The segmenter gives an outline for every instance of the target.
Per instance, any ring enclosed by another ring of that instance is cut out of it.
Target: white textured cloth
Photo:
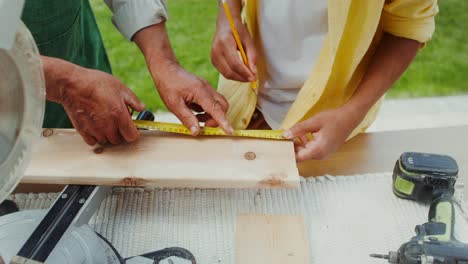
[[[391,250],[395,250],[414,235],[414,227],[427,221],[429,206],[395,197],[391,188],[392,179],[390,173],[354,176],[346,176],[310,178],[302,182],[300,188],[295,190],[228,190],[129,188],[115,188],[112,193],[103,203],[90,222],[93,228],[111,241],[124,256],[131,256],[167,247],[178,246],[186,248],[196,255],[198,263],[209,264],[234,263],[235,228],[237,215],[241,213],[257,213],[303,215],[308,229],[312,263],[325,264],[348,263],[352,264],[379,263],[369,257],[369,253],[386,253]],[[462,216],[460,190],[457,190],[455,198],[455,235],[462,242],[468,243],[468,221]],[[46,205],[52,196],[48,195],[17,195],[12,197],[21,206]],[[24,199],[43,199],[43,202],[25,202]]]
[[[113,12],[113,16],[112,20],[114,24],[119,30],[128,40],[132,39],[135,33],[144,28],[167,20],[168,14],[165,0],[105,0],[105,2]]]
[[[260,0],[258,12],[260,36],[263,48],[267,71],[266,77],[260,85],[260,93],[258,105],[264,116],[267,123],[274,129],[278,129],[292,104],[295,100],[300,89],[309,76],[317,58],[325,36],[328,31],[327,8],[327,0]]]

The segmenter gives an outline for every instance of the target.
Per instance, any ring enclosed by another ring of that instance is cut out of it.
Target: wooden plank
[[[424,151],[451,155],[457,160],[460,170],[460,177],[459,181],[464,181],[465,185],[465,197],[468,204],[468,150],[465,139],[468,134],[468,126],[461,126],[459,127],[453,127],[407,130],[384,132],[368,133],[359,135],[348,142],[327,160],[319,161],[307,161],[298,164],[300,175],[307,177],[313,176],[330,175],[347,175],[378,172],[391,171],[396,160],[403,151]],[[42,187],[36,183],[33,185],[37,187],[37,192],[40,192]],[[26,189],[34,191],[35,187]],[[22,184],[17,188],[21,189],[24,184]]]
[[[347,175],[380,172],[392,171],[396,161],[403,152],[407,151],[426,152],[444,154],[453,156],[457,161],[460,171],[460,177],[468,176],[468,145],[465,140],[468,134],[468,126],[461,126],[459,127],[452,127],[381,132],[362,134],[354,138],[345,144],[334,154],[328,160],[316,160],[306,161],[298,164],[300,175],[305,177],[327,175]],[[465,181],[468,183],[468,177]]]
[[[117,146],[91,147],[85,144],[78,133],[74,130],[44,130],[43,135],[33,149],[31,162],[22,181],[24,183],[61,184],[82,184],[124,186],[150,186],[173,187],[210,188],[247,188],[251,187],[268,188],[280,188],[297,187],[299,183],[299,178],[294,156],[293,142],[283,141],[220,137],[195,137],[163,134],[155,131],[142,131],[142,135],[139,141],[132,144],[125,144]]]
[[[286,263],[291,264],[311,264],[308,238],[303,216],[279,215],[257,215],[245,214],[238,216],[236,228],[236,249],[235,262],[238,264],[257,264],[261,263],[276,264],[274,263],[282,264]]]

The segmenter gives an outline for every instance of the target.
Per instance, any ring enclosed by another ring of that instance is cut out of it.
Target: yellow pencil
[[[232,17],[228,4],[226,0],[222,0],[223,6],[224,9],[228,20],[237,45],[239,49],[244,62],[248,67],[249,65],[246,54],[243,47],[237,30]]]
[[[244,49],[237,30],[229,8],[228,4],[226,0],[222,0],[223,7],[225,11],[228,20],[234,37],[236,43],[241,54],[242,58],[246,66],[249,67],[249,63]],[[252,81],[250,87],[255,90],[256,90],[257,86],[257,82],[255,80],[253,83]]]

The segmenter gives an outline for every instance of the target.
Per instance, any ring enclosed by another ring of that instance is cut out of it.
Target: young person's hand
[[[238,48],[229,23],[221,3],[220,4],[216,30],[212,45],[211,56],[212,63],[225,78],[242,82],[254,82],[257,78],[257,71],[256,67],[257,59],[257,54],[254,43],[246,27],[242,22],[240,12],[240,7],[236,5],[238,0],[234,0],[232,1],[228,1],[232,14],[237,30],[248,60],[250,67],[246,66],[238,52]]]
[[[295,145],[296,161],[298,162],[311,159],[326,159],[340,147],[346,140],[353,130],[357,127],[366,114],[355,111],[349,111],[345,106],[335,109],[324,111],[304,121],[297,124],[284,132],[283,137],[290,139],[295,139]],[[313,138],[309,140],[307,136],[309,133],[313,135]]]
[[[339,148],[346,140],[352,132],[362,121],[371,108],[384,94],[401,75],[409,65],[415,56],[421,44],[414,40],[398,37],[385,33],[368,67],[368,69],[350,100],[339,108],[322,112],[302,122],[297,124],[286,131],[283,136],[289,139],[297,138],[304,143],[297,143],[295,147],[297,161],[303,161],[309,159],[325,159]],[[313,134],[313,139],[309,141],[306,136],[309,133]]]

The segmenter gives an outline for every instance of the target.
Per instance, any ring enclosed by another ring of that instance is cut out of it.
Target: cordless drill
[[[430,202],[430,208],[428,218],[429,221],[421,225],[416,226],[415,230],[416,234],[410,241],[402,245],[396,252],[392,251],[388,255],[372,254],[371,257],[387,259],[389,263],[404,264],[468,264],[468,245],[460,242],[455,239],[453,235],[454,219],[454,209],[452,201],[455,183],[458,176],[458,167],[456,161],[449,156],[432,154],[410,152],[406,152],[401,155],[400,159],[396,162],[393,174],[393,191],[398,197],[413,200],[420,202]]]

